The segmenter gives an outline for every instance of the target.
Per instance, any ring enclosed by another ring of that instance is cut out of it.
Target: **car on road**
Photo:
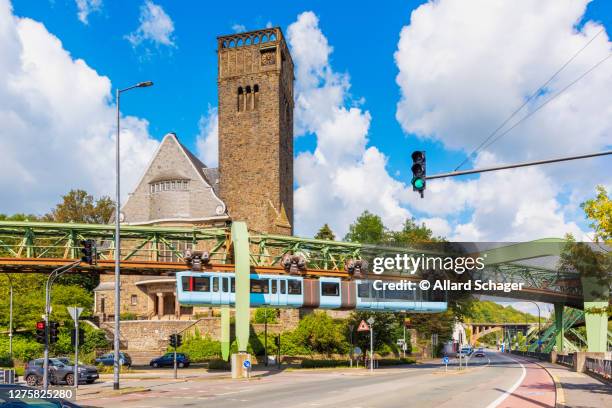
[[[49,383],[55,385],[67,384],[68,385],[74,385],[74,376],[73,367],[65,364],[57,358],[49,358]],[[32,360],[25,365],[24,378],[28,386],[36,386],[43,383],[44,361],[43,357],[38,359]]]
[[[94,366],[82,364],[83,363],[79,362],[78,369],[79,383],[84,383],[91,384],[95,382],[99,377],[98,369]],[[71,366],[73,370],[74,365],[71,360],[67,357],[58,357],[57,359],[67,366]]]
[[[112,366],[114,363],[114,354],[112,351],[111,353],[107,353],[95,359],[95,364],[102,364],[106,366]],[[119,352],[119,364],[123,366],[130,367],[132,363],[131,357],[125,352]]]
[[[18,384],[0,384],[0,407],[21,407],[25,408],[29,407],[54,408],[80,408],[81,406],[63,398],[50,398],[46,399],[34,398],[28,398],[27,392],[34,391],[40,392],[40,389],[37,389]]]
[[[485,357],[485,352],[484,348],[478,348],[474,353],[474,357]]]
[[[149,364],[150,366],[155,368],[160,367],[174,367],[174,352],[169,352],[157,358],[151,360]],[[177,367],[181,368],[189,366],[190,362],[189,358],[183,353],[177,353],[176,356],[177,363]]]
[[[467,346],[464,347],[462,347],[459,351],[458,350],[456,356],[459,357],[465,357],[469,356],[473,353],[473,349],[471,347]]]

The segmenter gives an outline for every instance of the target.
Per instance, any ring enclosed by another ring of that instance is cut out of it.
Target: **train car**
[[[339,278],[323,277],[316,279],[305,279],[301,277],[281,275],[250,274],[250,305],[256,307],[287,308],[298,308],[303,307],[329,309],[352,310],[425,312],[441,312],[447,309],[446,299],[439,296],[434,300],[430,293],[418,290],[408,291],[375,290],[371,281],[362,280],[346,281]],[[198,272],[186,271],[176,273],[178,302],[190,306],[206,306],[235,305],[235,277],[234,273],[212,272]]]

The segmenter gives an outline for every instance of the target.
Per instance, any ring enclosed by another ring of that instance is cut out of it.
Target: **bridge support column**
[[[607,315],[607,310],[609,299],[609,284],[596,277],[581,277],[584,300],[585,321],[587,334],[587,344],[589,352],[603,352],[607,351],[607,326],[608,322]]]
[[[249,374],[243,367],[244,360],[250,360],[247,350],[249,339],[250,311],[250,268],[249,237],[246,223],[236,221],[232,223],[231,230],[232,241],[235,269],[236,285],[235,328],[237,344],[239,353],[232,355],[232,378],[241,378]]]
[[[228,361],[229,357],[230,347],[230,305],[221,305],[221,345],[222,357],[224,361]]]
[[[555,342],[557,353],[564,353],[564,346],[563,342],[564,338],[563,314],[564,310],[564,303],[554,303],[555,317],[555,323],[556,333]]]

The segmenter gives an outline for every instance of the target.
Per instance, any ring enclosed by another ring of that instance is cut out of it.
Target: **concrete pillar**
[[[157,293],[157,305],[158,317],[161,321],[161,319],[164,314],[164,294],[162,293]]]
[[[230,349],[230,305],[221,305],[221,343],[222,357],[224,361],[228,361]]]
[[[555,323],[556,333],[555,342],[557,353],[564,353],[564,347],[563,343],[564,335],[563,318],[564,304],[560,303],[554,303],[555,315]]]
[[[176,316],[177,320],[180,320],[181,315],[180,312],[180,307],[177,296],[176,292],[174,292],[175,308],[175,318]]]
[[[609,284],[605,281],[595,276],[581,277],[584,301],[585,320],[587,335],[588,352],[607,352],[607,310],[609,299]]]

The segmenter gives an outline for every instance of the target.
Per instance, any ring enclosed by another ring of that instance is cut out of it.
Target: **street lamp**
[[[153,81],[145,81],[123,89],[116,89],[117,124],[116,145],[116,192],[115,215],[115,307],[114,326],[115,330],[114,339],[114,357],[113,370],[114,376],[113,385],[113,389],[119,390],[119,350],[120,344],[119,340],[120,336],[120,258],[121,254],[120,237],[120,157],[120,99],[121,93],[137,88],[149,87],[153,85]]]
[[[541,351],[540,337],[541,335],[541,315],[540,306],[534,301],[524,301],[527,302],[532,303],[537,307],[538,311],[538,351]]]

